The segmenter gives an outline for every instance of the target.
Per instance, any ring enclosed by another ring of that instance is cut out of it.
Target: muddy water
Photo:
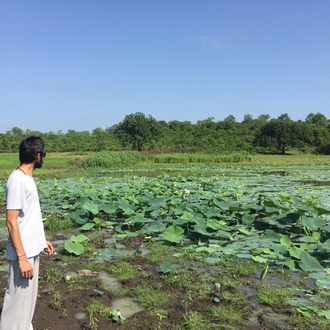
[[[125,317],[129,317],[140,311],[144,310],[144,308],[137,303],[137,302],[130,298],[120,298],[113,300],[111,304],[111,308],[115,310],[119,310],[121,314]]]
[[[110,276],[107,272],[103,271],[99,273],[99,277],[102,282],[104,286],[111,288],[120,288],[122,287],[122,283],[120,282],[115,278]]]

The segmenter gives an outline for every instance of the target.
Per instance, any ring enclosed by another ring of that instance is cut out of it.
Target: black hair
[[[21,163],[21,164],[26,163],[31,164],[29,163],[33,163],[36,159],[38,154],[41,153],[41,156],[45,157],[44,148],[44,143],[40,137],[32,136],[30,136],[23,140],[20,145],[19,150],[19,159]]]

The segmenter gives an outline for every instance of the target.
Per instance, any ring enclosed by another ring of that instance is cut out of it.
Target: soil
[[[89,276],[77,275],[82,282],[82,288],[70,287],[70,283],[63,279],[63,274],[78,274],[79,270],[87,269],[91,262],[90,257],[81,257],[78,262],[62,262],[60,254],[49,257],[41,255],[39,291],[33,322],[34,330],[64,330],[87,329],[94,330],[86,314],[86,308],[93,301],[97,301],[106,306],[110,306],[111,302],[118,297],[103,289],[101,279],[97,276]],[[184,315],[191,312],[204,316],[216,305],[213,292],[208,300],[189,299],[185,290],[177,284],[164,284],[159,290],[172,294],[177,298],[169,304],[159,309],[167,316],[161,319],[149,308],[138,312],[124,321],[118,323],[108,318],[97,315],[97,329],[102,330],[111,329],[144,330],[154,330],[175,329],[174,325],[185,325]],[[143,283],[154,288],[162,281],[161,274],[156,267],[151,267],[142,256],[132,256],[129,263],[148,273],[148,278],[139,277],[122,281],[122,289],[132,289]],[[255,318],[254,324],[248,325],[252,321],[247,319],[243,322],[239,322],[226,326],[212,327],[211,329],[227,330],[231,329],[266,330],[284,329],[280,325],[266,317]],[[116,241],[130,249],[135,249],[141,245],[141,238],[130,238]],[[7,278],[7,271],[0,271],[0,299],[2,304]],[[254,306],[248,302],[244,301],[235,305],[238,310],[246,309],[253,314]],[[182,327],[186,329],[206,329],[197,325],[193,327]],[[60,281],[56,284],[56,276],[62,277]],[[5,257],[1,257],[1,262],[6,265]],[[53,276],[49,276],[50,269],[54,270]],[[288,327],[285,329],[298,329],[300,328]],[[59,299],[54,299],[56,292]],[[97,291],[103,292],[103,294],[98,293]]]

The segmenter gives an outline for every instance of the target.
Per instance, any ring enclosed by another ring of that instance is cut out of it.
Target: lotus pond
[[[284,166],[265,166],[189,167],[189,174],[175,171],[155,177],[153,172],[133,176],[126,172],[120,177],[112,172],[96,173],[95,177],[67,179],[39,179],[37,183],[46,227],[57,247],[57,253],[42,276],[48,300],[61,317],[56,325],[65,330],[66,319],[70,322],[70,314],[63,298],[56,297],[57,285],[65,285],[66,294],[77,292],[86,299],[79,326],[94,329],[148,329],[330,329],[330,165]],[[128,319],[118,312],[125,309],[113,303],[123,298],[127,305],[139,304]],[[50,283],[49,269],[58,273],[59,283]],[[77,274],[82,270],[92,272],[82,280]],[[41,321],[35,326],[46,326]],[[1,182],[0,191],[6,188]]]

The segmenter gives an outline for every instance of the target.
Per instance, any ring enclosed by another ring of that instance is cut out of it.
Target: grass
[[[143,271],[142,271],[140,267],[136,266],[133,266],[126,262],[120,262],[118,263],[110,264],[110,265],[107,270],[109,274],[110,274],[115,277],[116,277],[117,280],[122,281],[129,279],[132,279],[140,277],[145,277],[148,275]]]
[[[249,306],[243,307],[238,308],[237,306],[227,305],[221,305],[213,307],[209,313],[210,318],[215,321],[224,322],[224,324],[230,324],[230,325],[243,323],[244,319],[249,317],[251,313],[250,308]]]
[[[111,318],[113,314],[113,310],[111,308],[104,305],[98,301],[94,300],[86,307],[86,312],[88,316],[90,325],[92,329],[97,329],[98,327],[97,322],[98,324],[98,318],[96,317],[100,316],[103,318]]]
[[[283,307],[287,305],[288,301],[293,295],[294,294],[293,290],[287,287],[279,285],[280,284],[273,285],[269,285],[263,284],[261,283],[258,288],[258,292],[256,295],[257,300],[262,304],[264,304],[273,307]]]
[[[123,295],[125,296],[136,297],[137,301],[145,308],[157,308],[161,307],[166,306],[172,302],[173,300],[174,302],[175,297],[167,292],[166,292],[159,290],[153,289],[152,287],[146,286],[139,286],[135,288],[123,290]]]
[[[65,153],[47,153],[44,163],[43,168],[35,171],[34,178],[51,178],[56,177],[61,178],[76,177],[80,177],[92,175],[95,171],[86,170],[82,168],[82,163],[96,153],[90,152],[79,155],[73,152]],[[243,157],[238,164],[236,158],[232,155],[226,155],[227,159],[226,162],[220,162],[225,166],[233,164],[240,165],[285,165],[293,165],[330,164],[330,155],[299,154],[291,151],[290,154],[284,155],[257,154],[247,157]],[[135,167],[142,167],[146,170],[158,170],[163,171],[161,167],[165,165],[172,165],[176,166],[179,164],[217,164],[216,155],[182,154],[173,154],[177,161],[172,163],[167,159],[161,159],[160,157],[169,157],[168,153],[164,156],[161,154],[152,156],[159,157],[156,164],[155,161],[144,156],[136,163]],[[0,179],[7,179],[11,173],[19,164],[18,153],[2,153],[0,160]],[[192,157],[198,157],[200,158],[194,160]],[[133,168],[131,165],[125,167]],[[229,160],[232,156],[232,161]],[[212,156],[214,160],[212,161]]]

